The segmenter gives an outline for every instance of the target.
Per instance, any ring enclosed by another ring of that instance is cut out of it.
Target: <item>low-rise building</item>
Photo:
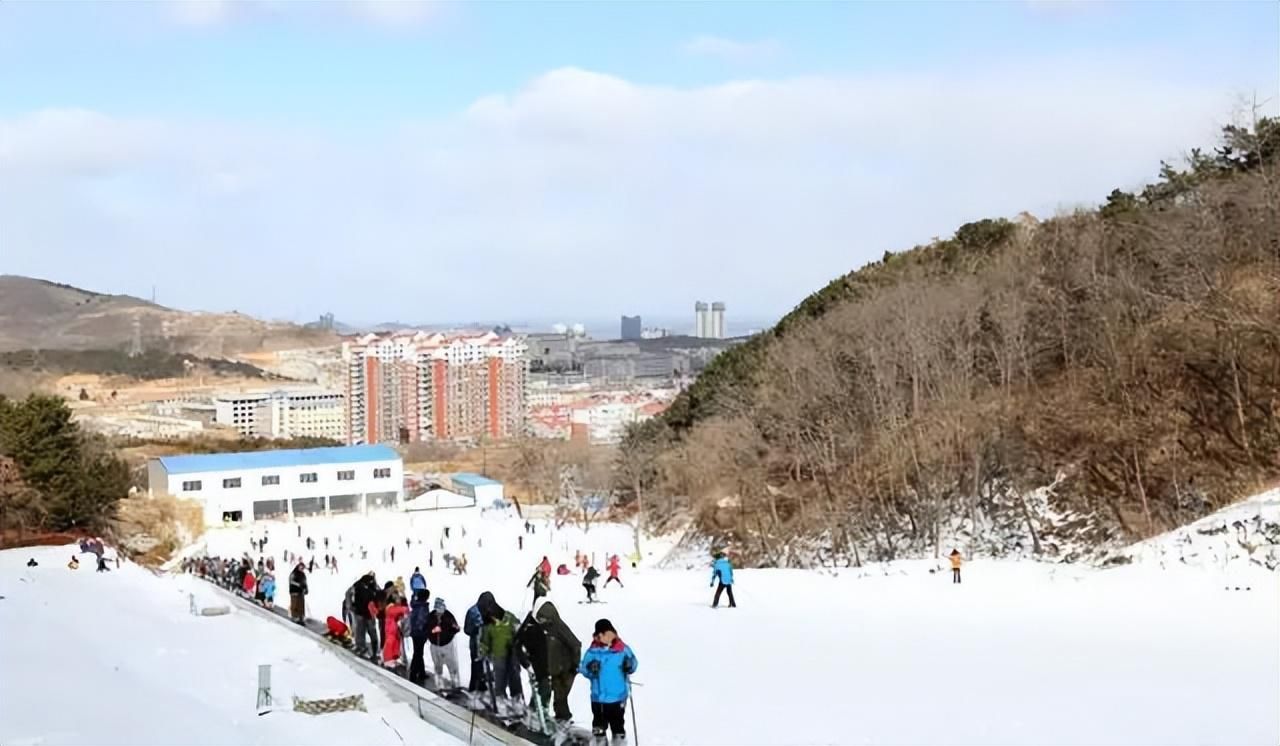
[[[206,526],[257,521],[398,508],[403,491],[403,463],[394,449],[381,445],[338,447],[174,456],[152,459],[148,464],[148,492],[154,496],[170,496],[197,501],[203,506]]]
[[[460,495],[474,499],[479,506],[486,507],[491,505],[496,501],[505,500],[503,484],[497,481],[477,474],[464,472],[453,474],[450,478],[452,485],[452,491]]]
[[[215,421],[220,424],[233,427],[245,436],[271,438],[317,437],[341,441],[345,438],[346,429],[344,395],[338,392],[318,389],[303,389],[221,394],[214,398]]]

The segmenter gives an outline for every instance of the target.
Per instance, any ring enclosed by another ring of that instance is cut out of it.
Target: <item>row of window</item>
[[[192,492],[202,490],[202,480],[193,480],[182,482],[182,492]],[[224,489],[241,488],[243,479],[237,477],[222,479],[222,485]],[[280,475],[263,475],[261,479],[261,486],[272,486],[280,484]],[[337,481],[355,481],[355,470],[341,470],[337,472]],[[299,483],[318,483],[318,474],[314,472],[299,474]],[[391,478],[392,468],[374,468],[373,477],[379,479]]]

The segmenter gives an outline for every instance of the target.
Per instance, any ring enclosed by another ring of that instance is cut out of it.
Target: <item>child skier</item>
[[[273,608],[275,588],[275,579],[273,574],[269,572],[263,576],[259,584],[263,605],[268,609]]]
[[[596,622],[592,642],[579,665],[579,672],[591,682],[592,718],[592,732],[596,738],[604,737],[607,729],[612,732],[615,742],[625,740],[625,706],[629,696],[630,676],[638,669],[638,661],[632,650],[619,637],[609,619],[601,619]]]
[[[962,557],[958,549],[953,549],[949,556],[952,570],[953,584],[961,584],[961,571]]]
[[[324,635],[325,639],[350,649],[353,643],[350,627],[333,616],[329,616],[326,620],[326,631]]]
[[[612,582],[618,582],[620,587],[625,587],[621,582],[619,575],[620,567],[620,562],[619,558],[616,554],[611,556],[607,567],[609,571],[609,576],[605,583],[606,588]]]
[[[541,566],[535,570],[526,587],[533,587],[534,596],[533,600],[535,605],[540,598],[548,595],[549,587],[547,576],[543,574]]]
[[[600,574],[593,566],[589,566],[584,575],[582,584],[587,594],[587,603],[595,603],[596,587],[595,583]]]
[[[723,552],[715,552],[711,585],[715,585],[719,581],[713,600],[712,608],[717,608],[722,592],[727,592],[730,608],[736,608],[736,603],[733,592],[733,570],[731,562]]]

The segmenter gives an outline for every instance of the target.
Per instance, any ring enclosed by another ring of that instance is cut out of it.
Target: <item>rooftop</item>
[[[180,474],[221,471],[263,469],[296,466],[312,466],[396,460],[400,458],[396,450],[384,445],[357,445],[348,446],[210,454],[199,454],[165,457],[157,459],[168,474]]]
[[[461,483],[473,487],[487,485],[492,485],[501,484],[499,482],[477,474],[471,473],[456,473],[451,476],[451,480],[455,483]]]

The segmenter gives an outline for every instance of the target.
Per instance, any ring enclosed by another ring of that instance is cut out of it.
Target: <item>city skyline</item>
[[[182,3],[0,3],[0,65],[11,71],[0,107],[0,271],[146,298],[155,284],[165,305],[305,322],[331,310],[340,319],[607,318],[664,307],[673,317],[693,299],[713,292],[740,318],[777,318],[839,275],[978,219],[1029,211],[1042,218],[1139,186],[1193,147],[1209,147],[1220,124],[1243,116],[1255,96],[1267,114],[1277,111],[1277,5],[1150,4],[1078,3],[727,5],[209,2]]]

